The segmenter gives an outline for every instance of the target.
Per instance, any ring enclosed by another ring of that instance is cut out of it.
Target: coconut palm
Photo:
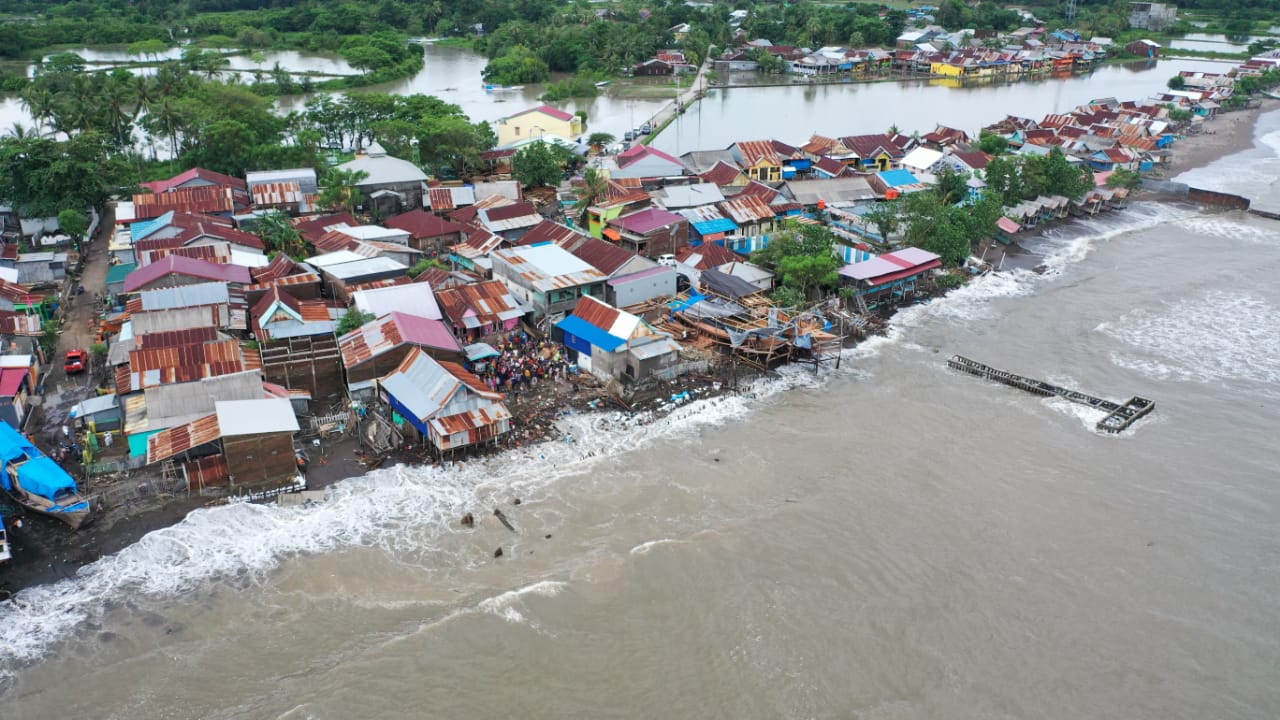
[[[596,168],[587,168],[584,173],[582,185],[575,189],[576,201],[574,207],[578,214],[578,220],[580,225],[586,224],[587,211],[608,193],[608,178]]]
[[[339,168],[331,168],[326,175],[324,185],[317,199],[319,205],[335,210],[344,209],[348,211],[353,211],[356,205],[362,203],[363,197],[358,187],[359,183],[369,176],[367,172],[358,170],[346,170]]]

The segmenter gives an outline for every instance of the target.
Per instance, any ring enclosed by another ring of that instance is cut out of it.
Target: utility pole
[[[1065,21],[1068,26],[1074,26],[1076,20],[1077,0],[1067,0],[1065,12]]]

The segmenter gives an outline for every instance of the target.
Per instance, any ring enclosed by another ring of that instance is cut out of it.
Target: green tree
[[[1107,179],[1106,185],[1110,188],[1125,188],[1131,190],[1138,188],[1142,183],[1142,176],[1138,172],[1125,168],[1117,168]]]
[[[24,215],[35,217],[55,216],[65,208],[101,207],[116,189],[128,183],[129,168],[112,150],[105,138],[95,133],[83,133],[62,141],[39,137],[19,138],[0,138],[0,201],[12,204],[21,210]]]
[[[547,143],[539,141],[524,146],[513,156],[513,176],[526,187],[554,186],[559,184],[563,173],[563,164],[551,147]]]
[[[408,270],[407,274],[412,278],[416,278],[425,272],[429,269],[433,269],[448,270],[448,266],[436,258],[424,258],[418,262]]]
[[[376,319],[376,317],[371,313],[364,312],[352,305],[347,311],[340,320],[336,330],[337,335],[341,336],[349,333],[357,329],[363,325]]]
[[[814,255],[791,255],[781,258],[777,269],[783,285],[796,288],[806,300],[811,298],[814,291],[822,287],[834,287],[839,283],[838,271],[842,264],[829,247],[827,253]]]
[[[83,211],[75,208],[68,208],[59,212],[57,216],[59,228],[73,239],[77,244],[83,239],[88,229],[89,219]]]
[[[580,225],[585,225],[587,221],[587,212],[590,207],[598,203],[600,199],[606,196],[608,191],[608,178],[596,168],[587,168],[583,174],[583,183],[574,190],[576,200],[574,208]]]
[[[1008,149],[1008,140],[1003,136],[993,133],[985,132],[981,134],[979,141],[979,149],[983,152],[994,156],[1003,154]]]
[[[1185,86],[1185,79],[1180,75],[1175,75],[1168,80],[1167,85],[1171,90],[1182,90]]]
[[[934,191],[942,202],[949,204],[958,203],[966,197],[968,191],[966,178],[947,165],[941,169],[935,176]]]
[[[615,136],[606,132],[593,132],[588,136],[586,144],[597,152],[601,152],[604,148],[617,140]]]
[[[332,168],[325,174],[325,182],[317,199],[318,205],[335,210],[345,210],[350,212],[363,201],[363,196],[357,185],[368,176],[366,172],[357,170],[345,170],[341,168]]]
[[[897,202],[883,202],[876,204],[874,208],[862,215],[864,222],[874,227],[884,241],[888,242],[889,236],[897,230],[901,222]]]
[[[527,47],[519,45],[511,48],[505,55],[493,59],[484,69],[482,75],[487,82],[502,84],[524,84],[542,82],[549,78],[549,69],[547,64]]]
[[[299,231],[290,221],[289,217],[284,213],[277,210],[273,210],[263,214],[257,219],[254,231],[261,237],[268,249],[282,253],[292,258],[300,258],[304,256],[306,251],[306,244],[305,240]]]

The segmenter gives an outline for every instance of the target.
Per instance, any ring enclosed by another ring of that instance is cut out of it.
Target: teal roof
[[[134,243],[145,238],[159,229],[165,227],[171,223],[175,215],[174,211],[168,211],[153,219],[130,224],[131,236]]]
[[[137,268],[137,263],[130,263],[128,264],[120,264],[110,267],[106,276],[106,284],[109,285],[119,283],[123,283],[127,275]]]

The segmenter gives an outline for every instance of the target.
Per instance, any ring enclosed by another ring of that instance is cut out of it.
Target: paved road
[[[654,116],[650,118],[649,122],[654,132],[642,141],[647,144],[657,136],[659,130],[674,118],[681,109],[686,109],[694,102],[701,98],[707,85],[706,76],[711,70],[711,59],[709,51],[707,56],[702,64],[689,89],[683,92],[674,100],[662,106]]]

